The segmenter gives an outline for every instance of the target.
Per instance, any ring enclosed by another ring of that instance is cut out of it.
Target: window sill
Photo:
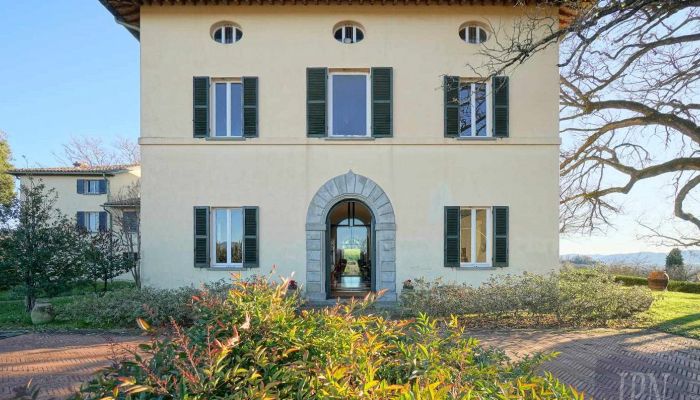
[[[500,138],[494,137],[457,137],[456,140],[465,141],[495,141],[499,139]]]
[[[245,137],[205,137],[204,139],[207,141],[244,141],[249,138]]]
[[[200,268],[202,269],[212,271],[241,271],[246,270],[251,268],[246,268],[242,266],[212,266],[210,267]]]
[[[346,137],[336,136],[338,137],[330,136],[323,138],[328,141],[373,141],[376,139],[373,137],[362,136],[352,137],[353,136]]]
[[[459,267],[455,269],[464,270],[497,270],[502,268],[495,267],[491,265],[466,264],[463,264]]]

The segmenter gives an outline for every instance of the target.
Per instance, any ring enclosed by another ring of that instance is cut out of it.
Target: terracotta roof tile
[[[139,166],[138,164],[121,164],[117,165],[87,166],[55,167],[23,168],[12,169],[8,171],[9,174],[17,176],[26,175],[104,175],[102,174],[111,175]]]

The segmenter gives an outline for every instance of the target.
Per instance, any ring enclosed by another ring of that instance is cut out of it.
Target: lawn
[[[671,333],[700,339],[700,294],[695,294],[676,292],[654,292],[655,300],[651,308],[647,312],[640,316],[643,326]]]

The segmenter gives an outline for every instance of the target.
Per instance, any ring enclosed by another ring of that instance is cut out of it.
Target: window
[[[490,136],[488,124],[489,124],[487,111],[488,105],[487,88],[487,84],[483,82],[472,82],[467,81],[460,82],[459,93],[459,136],[464,137],[483,137]]]
[[[364,33],[362,29],[356,25],[352,24],[344,24],[335,28],[334,35],[335,39],[340,42],[344,44],[351,44],[356,43],[362,41],[364,37]]]
[[[232,44],[241,40],[242,36],[242,32],[240,28],[231,24],[224,24],[215,26],[212,36],[214,40],[219,43],[226,44]]]
[[[213,136],[218,137],[242,137],[243,125],[242,86],[240,80],[213,80],[211,94],[212,111],[211,119]]]
[[[491,255],[491,246],[490,242],[491,232],[491,208],[467,207],[460,208],[460,264],[463,266],[485,266],[490,265]]]
[[[349,137],[368,136],[370,131],[369,108],[370,95],[369,78],[368,73],[331,73],[328,86],[329,128],[330,136],[341,137]]]
[[[123,228],[125,232],[134,233],[138,231],[138,213],[135,211],[124,211],[122,215],[122,222]]]
[[[100,231],[100,212],[85,212],[84,216],[85,228],[88,232],[92,232],[92,233]]]
[[[214,208],[212,213],[212,256],[212,262],[214,266],[229,266],[242,267],[243,257],[243,208]]]
[[[474,44],[479,44],[485,42],[487,39],[487,34],[486,30],[482,27],[474,24],[470,24],[460,28],[459,33],[460,38],[467,43]]]

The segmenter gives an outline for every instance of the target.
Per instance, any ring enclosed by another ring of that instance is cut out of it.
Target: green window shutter
[[[85,222],[85,212],[79,211],[76,214],[76,225],[78,229],[82,230],[86,229]]]
[[[258,136],[258,77],[243,77],[242,80],[243,102],[243,136],[249,138]]]
[[[455,138],[459,136],[459,77],[453,76],[444,76],[443,84],[444,92],[444,136],[446,137]]]
[[[206,137],[209,135],[209,77],[193,77],[193,136],[197,138]]]
[[[85,194],[86,192],[85,188],[86,186],[86,180],[82,179],[78,179],[77,182],[76,193],[79,194]]]
[[[460,263],[460,207],[444,207],[444,267],[451,268],[459,267]]]
[[[209,207],[194,206],[194,266],[198,268],[204,268],[209,267]]]
[[[509,80],[507,76],[496,76],[492,78],[493,106],[493,137],[509,137]]]
[[[509,225],[509,208],[506,206],[498,206],[493,208],[493,267],[508,267],[509,249],[509,241],[508,237]]]
[[[244,234],[243,241],[243,268],[254,268],[259,267],[259,245],[258,232],[259,218],[258,207],[244,207],[243,230]]]
[[[307,68],[307,137],[325,137],[327,133],[327,68]]]
[[[372,136],[378,138],[393,137],[393,125],[392,121],[393,115],[393,70],[389,67],[375,67],[371,68],[372,98]]]

